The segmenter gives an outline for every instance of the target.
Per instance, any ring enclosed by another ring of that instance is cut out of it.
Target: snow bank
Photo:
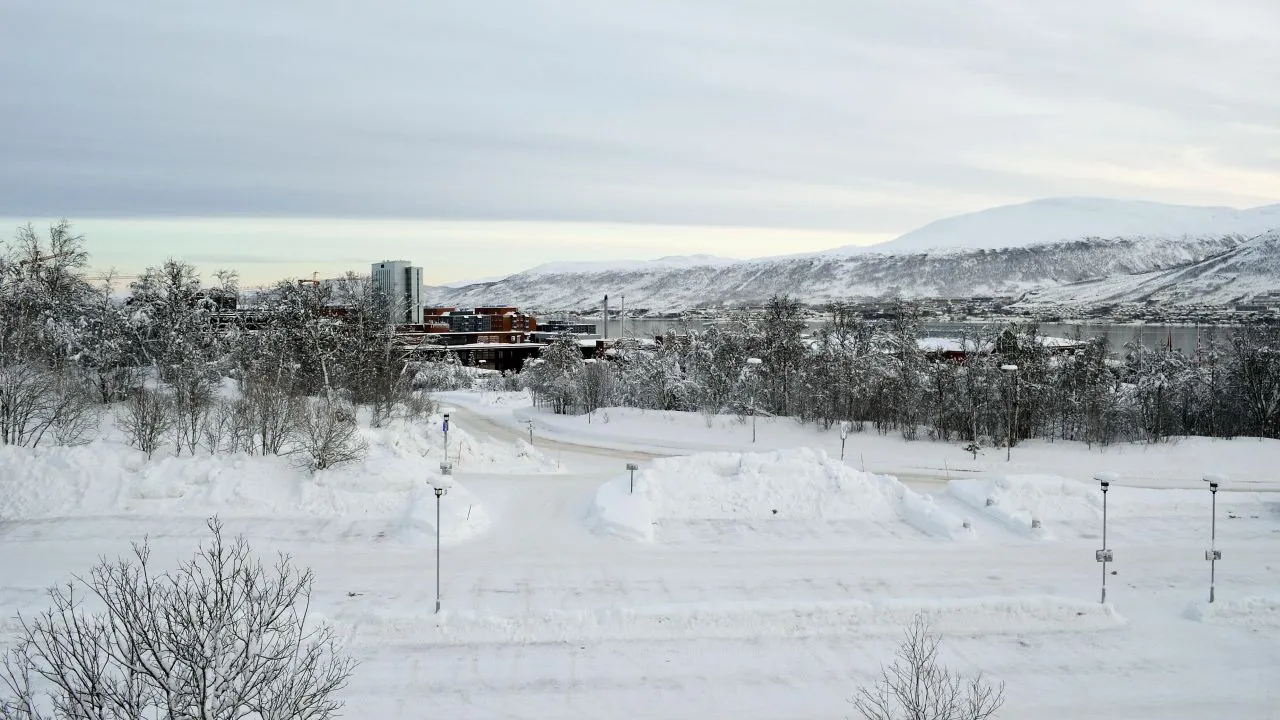
[[[448,458],[456,470],[494,474],[512,473],[517,474],[550,473],[560,471],[555,461],[546,457],[526,442],[520,440],[514,444],[487,442],[477,439],[455,423],[450,429]],[[386,440],[398,450],[432,459],[438,464],[442,456],[444,439],[442,416],[436,415],[424,421],[404,423],[385,435]]]
[[[17,448],[0,446],[0,520],[45,518],[134,515],[219,516],[226,518],[289,518],[358,521],[390,529],[393,536],[412,541],[435,532],[435,499],[426,484],[438,478],[440,446],[422,426],[398,425],[364,432],[370,450],[365,462],[310,474],[296,467],[290,458],[228,454],[146,458],[144,454],[118,443],[103,440],[83,447]],[[482,505],[464,486],[456,485],[442,500],[442,539],[456,543],[486,530],[490,521]],[[492,472],[504,452],[498,447],[460,453],[455,466]],[[539,466],[539,458],[519,458],[519,448],[512,463],[518,467]]]
[[[650,542],[654,540],[653,510],[645,494],[631,494],[628,476],[621,481],[616,480],[606,483],[599,488],[588,516],[588,525],[594,532]]]
[[[967,533],[962,520],[901,484],[895,478],[859,472],[819,450],[800,449],[762,453],[711,453],[657,460],[635,474],[635,493],[630,495],[628,474],[610,481],[598,491],[590,517],[596,529],[651,540],[653,522],[668,520],[680,521],[772,519],[798,521],[862,520],[877,523],[906,523],[930,536],[957,537]]]
[[[1099,491],[1074,480],[1048,475],[1015,475],[992,479],[953,480],[948,483],[948,491],[962,502],[1000,521],[1010,528],[1023,533],[1047,539],[1052,537],[1044,525],[1045,521],[1080,521],[1101,517],[1101,497]],[[1034,527],[1035,521],[1040,521],[1040,528]]]
[[[1097,484],[1088,484],[1055,475],[1009,475],[997,478],[952,480],[948,484],[948,492],[966,504],[1014,529],[1047,539],[1052,537],[1049,529],[1054,525],[1069,524],[1080,526],[1097,523],[1100,528],[1102,513],[1102,494]],[[1109,492],[1108,513],[1112,520],[1147,518],[1204,518],[1208,512],[1209,494],[1202,490],[1168,490],[1112,486]],[[1261,501],[1258,492],[1219,493],[1218,504],[1228,514],[1237,509],[1259,507]],[[1032,520],[1040,520],[1041,528],[1032,530]]]
[[[918,613],[926,616],[935,630],[944,634],[967,635],[1090,632],[1116,628],[1125,622],[1112,606],[1051,596],[1031,596],[942,600],[844,601],[810,602],[769,601],[671,604],[640,607],[607,607],[579,610],[553,610],[514,616],[447,611],[434,620],[416,616],[401,616],[357,611],[357,618],[345,622],[340,612],[332,618],[338,626],[351,625],[356,640],[365,644],[411,637],[414,642],[430,645],[523,644],[547,642],[636,641],[685,641],[691,639],[752,639],[764,637],[801,638],[831,636],[897,636]]]
[[[1280,599],[1260,597],[1246,597],[1238,599],[1219,600],[1213,603],[1199,602],[1189,605],[1183,616],[1189,619],[1210,624],[1237,625],[1252,627],[1280,627]]]

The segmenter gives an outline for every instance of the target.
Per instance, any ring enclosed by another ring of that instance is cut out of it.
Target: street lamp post
[[[1098,550],[1095,555],[1096,559],[1102,566],[1101,603],[1106,603],[1107,592],[1106,588],[1107,570],[1107,564],[1114,561],[1112,550],[1108,548],[1107,537],[1107,495],[1111,482],[1116,481],[1119,477],[1112,473],[1102,473],[1095,477],[1100,483],[1103,499],[1103,514],[1102,549]]]
[[[1006,461],[1011,461],[1011,448],[1013,443],[1017,412],[1018,408],[1018,366],[1014,364],[1006,364],[1001,366],[1001,370],[1010,376],[1013,388],[1012,397],[1012,406],[1009,416]]]
[[[441,479],[433,487],[437,505],[436,521],[436,592],[435,613],[439,613],[441,608],[441,500],[443,495],[447,493],[451,482],[452,464],[443,461],[440,465]]]
[[[1210,562],[1211,571],[1210,576],[1209,603],[1215,603],[1216,565],[1216,561],[1222,558],[1221,551],[1216,549],[1216,496],[1220,483],[1225,482],[1226,478],[1222,475],[1213,474],[1205,476],[1204,480],[1208,483],[1211,494],[1211,547],[1205,554],[1205,559]]]
[[[752,431],[752,443],[754,444],[757,438],[756,427],[756,396],[755,381],[752,382],[751,403]],[[745,369],[749,375],[752,368],[762,364],[761,358],[750,357],[746,359],[747,366]]]
[[[626,468],[630,474],[630,488],[629,493],[632,494],[634,493],[634,477],[635,471],[639,469],[638,464],[634,463],[627,463]]]

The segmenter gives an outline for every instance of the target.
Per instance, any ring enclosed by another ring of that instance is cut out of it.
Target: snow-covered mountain
[[[739,259],[702,254],[682,256],[667,256],[650,260],[629,260],[569,261],[546,263],[522,272],[529,274],[558,274],[582,272],[603,272],[660,269],[679,269],[693,267],[718,267],[743,262]]]
[[[1234,236],[1213,239],[1077,241],[1029,247],[942,253],[890,255],[871,254],[849,257],[822,256],[738,262],[730,265],[575,272],[529,272],[516,274],[497,282],[456,289],[438,288],[427,291],[430,302],[455,306],[503,303],[543,310],[584,308],[596,306],[604,294],[625,295],[628,307],[667,311],[730,304],[757,303],[776,293],[787,293],[807,302],[816,303],[851,297],[968,297],[978,295],[1018,295],[1029,290],[1090,279],[1180,267],[1235,248],[1242,241]]]
[[[990,209],[939,220],[884,243],[863,248],[851,247],[838,249],[849,253],[866,252],[899,253],[954,249],[966,250],[1003,248],[1086,238],[1138,238],[1173,239],[1234,234],[1250,238],[1280,226],[1280,204],[1242,210],[1225,207],[1202,207],[1094,198],[1052,198]]]
[[[495,281],[462,287],[426,289],[428,302],[457,306],[503,303],[545,310],[595,307],[605,293],[626,296],[629,307],[664,311],[759,302],[776,293],[787,293],[811,304],[850,297],[968,297],[982,295],[1014,295],[1090,281],[1115,280],[1191,267],[1241,247],[1244,242],[1280,226],[1280,205],[1241,210],[1088,199],[1056,199],[992,209],[937,222],[878,246],[841,248],[821,253],[740,261],[704,255],[634,261],[551,263]],[[1265,263],[1253,282],[1280,289],[1280,268]],[[1188,286],[1187,297],[1211,290],[1207,282]],[[1212,290],[1213,297],[1225,297],[1225,291]]]
[[[1221,305],[1236,302],[1248,303],[1263,295],[1280,292],[1280,229],[1252,239],[1229,251],[1187,266],[1155,272],[1115,276],[1097,280],[1045,289],[1028,294],[1024,302],[1030,304],[1088,305],[1153,302],[1173,305],[1190,304],[1206,304]]]

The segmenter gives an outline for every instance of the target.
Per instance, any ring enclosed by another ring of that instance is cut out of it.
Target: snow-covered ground
[[[43,590],[148,534],[164,555],[186,555],[202,537],[204,516],[215,513],[262,552],[284,550],[317,572],[316,610],[336,625],[362,663],[344,694],[352,718],[834,718],[853,716],[847,700],[891,655],[902,623],[921,611],[945,634],[944,658],[958,669],[980,670],[1007,683],[1006,719],[1267,717],[1280,703],[1280,482],[1280,443],[1245,440],[1089,449],[1071,444],[1033,444],[971,456],[954,443],[904,442],[867,433],[850,434],[842,462],[838,433],[761,418],[752,444],[750,421],[614,409],[583,418],[553,417],[530,407],[522,395],[456,393],[450,444],[458,486],[443,499],[442,614],[435,616],[434,500],[425,484],[439,475],[439,418],[369,432],[372,454],[363,466],[309,476],[285,460],[239,456],[147,459],[109,440],[82,449],[0,450],[0,618],[44,606]],[[1102,470],[1121,475],[1108,497],[1109,543],[1115,551],[1107,605],[1098,604],[1101,498],[1091,477]],[[1209,497],[1199,478],[1207,470],[1230,476],[1219,496],[1217,603],[1207,605]],[[634,494],[625,463],[638,464]]]
[[[1004,447],[981,449],[975,459],[962,442],[906,442],[897,434],[881,436],[868,427],[867,431],[849,433],[843,456],[850,465],[870,472],[891,474],[908,483],[944,483],[950,479],[995,475],[1045,473],[1088,482],[1099,472],[1119,473],[1122,484],[1138,486],[1200,488],[1204,474],[1211,472],[1230,476],[1233,489],[1280,489],[1280,441],[1256,439],[1179,438],[1162,444],[1126,443],[1091,449],[1080,443],[1033,440],[1018,444],[1007,461]],[[837,457],[842,453],[838,428],[825,429],[783,418],[755,418],[757,442],[752,441],[752,419],[729,416],[706,417],[698,413],[649,411],[630,408],[605,408],[587,416],[557,416],[533,407],[526,392],[510,393],[444,393],[449,401],[468,408],[492,424],[524,429],[532,419],[536,436],[562,441],[665,456],[712,450],[743,452],[783,448],[815,448]]]

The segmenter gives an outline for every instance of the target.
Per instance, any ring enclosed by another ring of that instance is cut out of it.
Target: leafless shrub
[[[360,435],[354,408],[341,404],[318,400],[296,414],[296,434],[303,451],[303,465],[313,472],[364,459],[367,454],[368,446]]]
[[[375,396],[370,403],[370,425],[374,428],[380,428],[385,426],[394,418],[395,400],[383,396]]]
[[[251,403],[242,397],[228,404],[228,409],[230,417],[226,432],[226,449],[231,453],[241,452],[253,454],[257,449],[255,426],[255,419],[251,410]]]
[[[237,404],[237,412],[247,425],[248,438],[242,438],[249,452],[280,455],[291,453],[294,449],[291,444],[294,439],[295,417],[299,408],[299,401],[281,388],[262,382],[255,382],[248,385],[241,400]]]
[[[523,389],[519,374],[511,371],[503,371],[484,374],[477,383],[480,390],[490,392],[514,392]]]
[[[1004,684],[995,686],[985,681],[981,673],[967,680],[939,663],[938,654],[941,637],[933,632],[923,615],[917,615],[908,626],[905,638],[896,651],[896,661],[881,669],[881,676],[874,686],[860,688],[852,702],[864,720],[985,720],[993,716],[1004,704]]]
[[[435,413],[438,409],[438,403],[431,398],[430,394],[424,391],[413,391],[405,401],[406,417],[410,419],[415,419],[426,417]]]
[[[115,418],[117,428],[126,434],[130,445],[146,453],[151,458],[173,426],[172,400],[161,392],[146,388],[138,388],[131,395]]]
[[[173,401],[171,407],[173,414],[171,429],[177,454],[181,454],[185,447],[193,456],[200,442],[205,420],[213,404],[214,398],[211,385],[207,379],[192,373],[183,372],[175,377],[172,383],[173,391]]]
[[[0,444],[33,447],[38,446],[47,436],[63,444],[78,444],[84,441],[97,418],[83,388],[69,374],[33,361],[0,361]]]
[[[142,374],[140,368],[133,366],[121,366],[106,368],[90,368],[86,371],[96,394],[101,403],[106,404],[126,399],[130,391],[138,385]]]
[[[200,436],[205,447],[212,454],[216,454],[225,448],[232,452],[239,450],[241,446],[233,430],[238,425],[234,404],[223,400],[215,400],[203,419],[200,429]]]
[[[63,377],[54,398],[54,411],[55,421],[53,426],[54,440],[58,445],[73,446],[86,444],[95,436],[100,426],[103,410],[101,405],[97,404],[90,388],[68,377]]]
[[[117,720],[151,718],[244,718],[318,720],[334,717],[343,704],[332,696],[346,685],[355,665],[342,652],[330,626],[307,621],[313,576],[310,570],[297,572],[285,555],[269,570],[252,553],[242,537],[225,543],[217,519],[208,522],[214,538],[175,571],[155,574],[146,542],[134,546],[134,558],[100,562],[87,577],[49,591],[53,606],[31,619],[19,616],[18,640],[0,667],[0,718],[19,720]],[[85,598],[106,610],[91,615],[84,607]],[[47,693],[35,689],[33,679],[47,686]]]

